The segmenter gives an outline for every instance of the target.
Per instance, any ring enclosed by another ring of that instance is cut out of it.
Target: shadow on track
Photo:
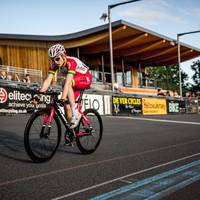
[[[20,136],[13,132],[11,132],[3,130],[0,129],[0,157],[4,157],[10,159],[22,162],[26,162],[27,163],[32,162],[25,158],[25,152],[23,140],[23,137]]]

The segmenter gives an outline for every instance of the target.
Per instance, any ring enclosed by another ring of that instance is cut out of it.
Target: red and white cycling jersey
[[[66,58],[64,65],[60,67],[58,66],[54,63],[53,62],[50,68],[48,73],[51,74],[55,75],[55,73],[59,73],[58,72],[63,75],[71,74],[74,75],[80,74],[84,75],[85,74],[89,71],[89,67],[87,66],[80,60],[78,58],[72,57],[67,56],[67,60]]]
[[[91,87],[90,86],[92,81],[92,77],[89,71],[89,67],[87,66],[81,61],[78,58],[72,57],[67,56],[67,57],[63,66],[59,67],[54,63],[53,62],[48,72],[50,74],[54,75],[57,73],[61,74],[62,75],[72,74],[73,75],[72,84],[73,88],[79,90],[80,90]]]

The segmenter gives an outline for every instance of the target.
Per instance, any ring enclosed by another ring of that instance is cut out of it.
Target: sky
[[[74,1],[66,0],[0,0],[0,6],[1,10],[0,15],[0,33],[34,35],[60,35],[77,32],[105,24],[107,21],[100,20],[101,13],[107,13],[108,6],[117,3],[125,1],[123,0],[72,0]],[[178,33],[194,31],[200,30],[200,0],[142,0],[135,2],[119,6],[112,9],[111,20],[114,21],[121,19],[140,26],[171,38],[176,39]],[[191,34],[180,37],[180,41],[198,48],[200,49],[200,33]],[[193,73],[189,66],[196,60],[200,58],[199,56],[198,58],[185,62],[181,63],[181,67],[189,76],[189,82],[192,82],[191,77]]]

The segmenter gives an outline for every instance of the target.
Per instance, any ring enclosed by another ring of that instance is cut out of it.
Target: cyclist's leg
[[[66,118],[69,123],[72,123],[73,121],[73,116],[72,107],[70,106],[75,106],[75,94],[74,94],[72,86],[70,84],[68,91],[68,96],[67,96],[69,104],[65,105],[65,112]],[[71,146],[72,144],[72,140],[73,142],[74,135],[67,131],[65,133],[65,145],[69,145]]]
[[[75,111],[76,113],[75,108],[75,101],[74,92],[72,86],[72,84],[69,85],[68,94],[68,98],[70,106],[72,110],[72,116],[75,116],[76,115]]]
[[[81,74],[74,76],[73,78],[73,82],[72,87],[74,88],[70,88],[73,92],[73,96],[76,101],[78,99],[80,95],[80,91],[86,88],[87,88],[90,83],[90,81],[87,77],[86,75],[79,75]],[[74,128],[77,126],[81,118],[81,114],[80,113],[75,105],[74,103],[73,105],[73,100],[71,104],[70,103],[72,110],[72,118],[71,125],[72,123],[71,127]],[[72,93],[68,93],[71,94],[72,96]],[[71,91],[70,89],[69,91]]]
[[[68,104],[67,103],[64,107],[64,110],[67,121],[70,122],[72,117],[72,112],[70,104]],[[70,95],[69,93],[67,97],[67,98],[69,102],[70,103],[70,101],[72,105],[74,101],[73,96],[73,94],[71,94],[71,90],[69,87],[70,92],[69,90]],[[64,90],[65,81],[66,81],[65,79],[62,83],[62,87]],[[73,84],[73,80],[72,83],[70,84]]]
[[[64,107],[66,118],[68,122],[70,122],[72,118],[72,109],[75,105],[75,100],[77,100],[79,98],[80,94],[80,90],[76,90],[74,91],[72,87],[74,82],[74,79],[72,82],[72,85],[69,86],[68,97],[67,96],[69,103],[70,104],[66,104]]]
[[[72,109],[72,113],[74,116],[75,100],[77,100],[80,94],[80,90],[83,90],[90,87],[92,81],[92,77],[90,73],[89,72],[83,75],[77,75],[73,77],[72,82],[69,86],[68,91],[68,97],[69,103]]]
[[[71,106],[68,104],[64,106],[65,114],[67,121],[70,122],[72,117],[72,113]]]
[[[81,114],[79,113],[77,108],[76,107],[75,101],[80,92],[78,92],[76,91],[75,93],[73,87],[75,83],[74,79],[72,79],[72,84],[69,85],[68,92],[68,99],[70,106],[72,115],[71,118],[71,128],[72,128],[76,127],[81,117]]]
[[[66,117],[67,121],[69,121],[70,123],[72,116],[73,112],[71,111],[74,109],[72,109],[75,105],[75,100],[74,96],[73,87],[72,89],[74,82],[73,78],[71,82],[68,86],[68,93],[66,98],[68,99],[69,104],[64,107]],[[65,85],[65,80],[63,83],[63,89]]]
[[[72,110],[70,104],[65,105],[64,107],[66,118],[69,124],[70,122],[71,124],[72,116]],[[66,129],[65,134],[65,138],[64,136],[65,142],[64,144],[66,145],[70,145],[71,146],[72,145],[71,141],[72,143],[73,135],[70,135],[70,131],[69,133]]]

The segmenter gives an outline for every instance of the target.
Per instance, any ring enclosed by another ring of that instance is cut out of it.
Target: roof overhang
[[[168,37],[159,34],[143,28],[121,20],[113,23],[112,24],[113,53],[114,58],[114,62],[120,61],[122,59],[127,63],[131,65],[141,64],[143,66],[156,66],[176,64],[178,63],[178,56],[177,41]],[[102,29],[95,33],[97,37],[96,36],[96,41],[91,41],[89,44],[90,39],[88,37],[88,41],[87,45],[83,45],[81,49],[84,54],[101,54],[109,57],[109,41],[108,24],[102,27]],[[186,61],[194,58],[200,56],[200,49],[194,47],[180,42],[181,62]]]
[[[168,37],[164,36],[152,31],[145,29],[141,27],[122,20],[120,20],[112,23],[113,54],[115,63],[119,62],[123,59],[127,64],[131,65],[135,65],[140,64],[143,66],[156,66],[178,64],[177,41]],[[54,36],[26,35],[0,34],[0,41],[5,40],[16,40],[44,42],[45,47],[57,42],[63,43],[66,48],[80,48],[81,55],[90,56],[94,56],[104,55],[105,59],[109,57],[109,35],[108,24],[96,27],[86,30],[66,35]],[[194,58],[200,56],[200,49],[191,46],[180,42],[181,61],[186,61]]]

